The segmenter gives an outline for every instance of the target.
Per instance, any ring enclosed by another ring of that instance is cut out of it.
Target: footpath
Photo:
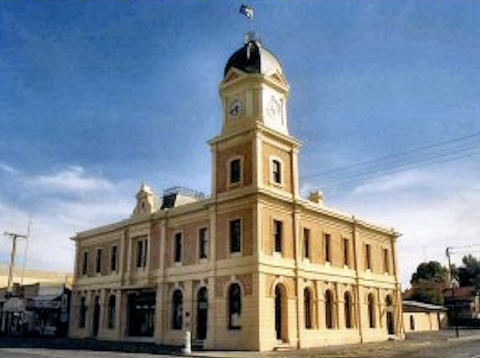
[[[478,341],[480,346],[480,330],[459,330],[460,337],[456,338],[455,331],[449,329],[436,332],[418,333],[409,333],[404,341],[390,341],[306,349],[294,350],[286,350],[260,353],[256,352],[230,351],[194,351],[189,355],[184,355],[179,347],[163,346],[148,343],[114,342],[99,341],[91,339],[45,338],[0,338],[0,348],[39,348],[63,350],[111,352],[142,353],[157,355],[181,356],[203,358],[341,358],[373,358],[394,358],[407,356],[411,353],[447,347],[467,341]]]

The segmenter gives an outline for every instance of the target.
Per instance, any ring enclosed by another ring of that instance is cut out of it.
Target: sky
[[[32,221],[27,257],[27,267],[72,270],[75,247],[70,239],[77,232],[128,217],[133,210],[138,189],[144,180],[160,195],[167,188],[180,184],[207,193],[211,192],[211,155],[207,141],[220,133],[222,118],[218,89],[228,57],[242,46],[243,34],[252,28],[261,36],[263,44],[278,57],[291,88],[288,106],[289,131],[303,142],[300,158],[301,189],[304,196],[316,188],[324,191],[326,205],[394,227],[399,233],[399,267],[405,288],[420,261],[437,260],[446,265],[445,248],[480,244],[480,21],[480,1],[389,1],[293,0],[249,1],[255,12],[252,22],[238,12],[242,1],[187,0],[143,1],[21,1],[0,1],[0,231],[26,233],[30,216]],[[12,241],[0,236],[0,263],[8,264]],[[476,246],[453,250],[456,263],[464,253],[480,254]],[[23,265],[25,242],[20,242],[18,262]]]

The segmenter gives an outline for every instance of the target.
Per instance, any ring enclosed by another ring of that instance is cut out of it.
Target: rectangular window
[[[235,159],[230,162],[230,183],[232,184],[239,183],[241,180],[241,160],[239,159]]]
[[[117,271],[117,246],[112,246],[111,249],[111,255],[110,260],[111,268],[110,266],[111,271]]]
[[[310,230],[306,228],[304,230],[304,258],[309,259],[310,259]]]
[[[365,247],[365,255],[366,269],[371,269],[371,246],[368,244],[366,244]]]
[[[97,249],[96,267],[96,273],[101,273],[102,265],[102,258],[103,250],[101,249]]]
[[[331,235],[329,234],[325,234],[324,237],[324,248],[325,262],[331,262],[331,246],[330,248],[331,242]]]
[[[137,243],[137,268],[138,268],[142,267],[143,259],[143,240],[138,240]]]
[[[344,254],[344,265],[348,267],[349,265],[349,240],[345,238],[344,238],[343,242]]]
[[[230,252],[233,253],[237,252],[241,252],[241,238],[242,234],[241,221],[240,219],[237,219],[230,221]]]
[[[176,263],[180,263],[182,260],[182,252],[183,238],[183,234],[180,232],[179,232],[175,234],[174,239],[174,262]]]
[[[146,239],[138,239],[137,244],[137,253],[136,251],[137,256],[137,260],[136,265],[137,263],[137,268],[145,268],[147,265],[148,245],[148,240]]]
[[[207,228],[201,228],[199,231],[199,258],[202,259],[206,259],[208,255],[208,232]]]
[[[390,273],[389,256],[389,251],[388,249],[384,249],[384,272],[386,273]]]
[[[87,275],[88,271],[88,252],[84,252],[83,257],[82,273],[83,275]]]
[[[281,165],[280,161],[276,160],[272,160],[272,174],[274,183],[281,184]]]
[[[275,252],[281,253],[282,251],[282,240],[283,232],[282,234],[283,229],[283,225],[282,221],[274,220],[274,240]]]

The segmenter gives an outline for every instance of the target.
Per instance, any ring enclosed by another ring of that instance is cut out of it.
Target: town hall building
[[[71,303],[70,336],[76,338],[95,337],[100,340],[151,342],[168,345],[183,345],[186,330],[191,332],[193,342],[207,349],[267,351],[282,348],[302,348],[402,338],[402,308],[397,256],[397,231],[325,206],[321,191],[312,193],[308,199],[301,197],[299,190],[299,140],[289,134],[287,103],[290,89],[279,60],[259,41],[249,36],[243,46],[231,56],[226,65],[220,91],[223,113],[221,133],[209,141],[212,155],[212,191],[210,197],[184,188],[167,189],[160,198],[147,184],[142,184],[132,215],[124,220],[79,233],[73,239],[76,245],[75,281]]]

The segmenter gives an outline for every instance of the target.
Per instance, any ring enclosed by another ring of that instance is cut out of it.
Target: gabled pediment
[[[231,68],[227,73],[223,82],[226,83],[233,81],[240,78],[244,76],[244,73],[241,71],[235,68]]]
[[[146,184],[142,183],[142,185],[139,191],[136,196],[137,200],[136,206],[133,212],[133,216],[142,215],[149,215],[157,211],[159,207],[158,203],[158,199],[155,194],[153,190]]]
[[[285,79],[282,74],[277,71],[275,73],[270,76],[269,77],[269,78],[278,83],[284,86],[288,86],[288,85]]]

